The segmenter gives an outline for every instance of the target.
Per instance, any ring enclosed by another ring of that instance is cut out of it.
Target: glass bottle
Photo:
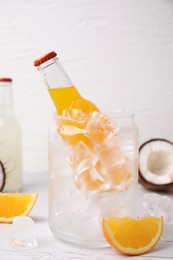
[[[101,219],[104,217],[135,215],[135,210],[137,185],[138,135],[133,115],[119,111],[108,111],[102,114],[99,110],[93,103],[83,98],[60,65],[55,52],[51,52],[35,61],[34,65],[38,68],[48,89],[56,108],[56,113],[54,113],[55,123],[50,132],[49,139],[49,171],[50,175],[49,190],[49,225],[55,236],[69,242],[88,247],[104,247],[108,245],[103,236],[101,225]]]
[[[0,176],[1,174],[0,181],[0,190],[3,192],[15,192],[19,191],[22,187],[22,145],[21,128],[15,116],[13,107],[12,92],[11,86],[12,84],[12,78],[0,78]]]
[[[98,111],[98,108],[90,101],[83,98],[77,89],[74,85],[69,77],[62,67],[57,56],[56,52],[51,52],[47,54],[36,60],[35,59],[34,65],[37,67],[41,74],[44,82],[47,87],[48,90],[56,109],[57,113],[60,115],[64,114],[64,112],[66,113],[69,107],[74,110],[73,117],[78,116],[80,115],[75,113],[77,109],[81,108],[83,113],[86,115],[90,114],[94,111]]]

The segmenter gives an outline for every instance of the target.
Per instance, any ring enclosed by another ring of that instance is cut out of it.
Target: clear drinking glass
[[[96,248],[109,246],[102,235],[101,221],[103,217],[128,216],[135,216],[135,209],[136,205],[138,176],[137,172],[138,152],[138,131],[134,121],[134,115],[118,111],[105,111],[105,115],[98,112],[94,112],[92,118],[86,120],[81,122],[71,120],[67,117],[55,116],[55,126],[50,130],[49,147],[49,168],[50,172],[49,195],[49,225],[55,236],[65,241],[80,245],[86,247],[94,247]]]

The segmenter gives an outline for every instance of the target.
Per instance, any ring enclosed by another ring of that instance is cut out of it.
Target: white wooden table
[[[10,246],[8,242],[9,237],[11,229],[11,224],[0,224],[0,260],[9,260],[13,259],[20,260],[30,259],[49,260],[64,260],[68,259],[81,260],[85,260],[89,259],[94,260],[117,260],[126,259],[129,257],[119,253],[111,247],[103,249],[87,249],[74,246],[66,243],[60,240],[55,238],[48,226],[48,173],[41,173],[33,174],[29,173],[25,174],[24,183],[24,187],[23,192],[38,192],[39,196],[37,202],[30,215],[30,217],[34,220],[36,229],[38,242],[39,243],[38,248],[21,251],[15,249]],[[144,260],[148,259],[152,260],[159,259],[173,259],[173,242],[167,242],[161,240],[154,248],[154,249],[147,254],[140,256],[134,258],[138,260]],[[144,192],[149,192],[141,187],[139,189],[139,196],[141,197]],[[173,193],[169,192],[168,196],[173,197]]]

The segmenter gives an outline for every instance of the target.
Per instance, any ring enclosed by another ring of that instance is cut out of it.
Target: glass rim
[[[101,109],[100,112],[101,113],[106,116],[110,118],[111,119],[119,119],[117,120],[124,119],[133,119],[135,115],[133,112],[119,109]],[[59,115],[55,110],[53,113],[53,116],[55,120],[58,119],[66,119],[74,121],[78,121],[79,120],[76,120],[64,115]],[[98,118],[86,117],[85,119],[80,121],[80,119],[79,122],[85,121],[87,119],[96,119]],[[99,111],[94,111],[97,112]]]
[[[102,113],[106,115],[110,116],[110,118],[115,118],[119,119],[123,118],[121,119],[126,118],[133,118],[135,116],[134,112],[121,109],[106,109],[102,108],[101,110],[101,114]]]

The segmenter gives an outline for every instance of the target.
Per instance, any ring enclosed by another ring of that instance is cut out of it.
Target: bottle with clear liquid
[[[137,150],[138,146],[137,129],[134,122],[134,116],[130,114],[119,111],[108,111],[104,114],[91,102],[83,98],[66,73],[60,64],[55,52],[51,52],[36,60],[34,64],[40,72],[54,104],[56,109],[56,113],[54,113],[55,123],[54,127],[51,129],[49,139],[49,171],[50,175],[49,190],[49,225],[55,236],[69,242],[88,247],[104,247],[109,246],[102,235],[101,221],[102,217],[122,216],[134,214],[134,208],[136,196],[137,176]]]
[[[16,192],[21,190],[22,186],[22,142],[21,129],[20,125],[15,116],[13,107],[12,92],[12,78],[0,78],[0,190],[3,192]]]

